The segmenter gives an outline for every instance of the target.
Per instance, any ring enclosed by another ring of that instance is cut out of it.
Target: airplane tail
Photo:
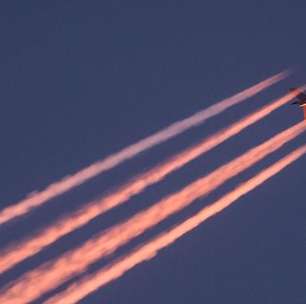
[[[298,88],[290,88],[289,91],[294,92],[296,92],[297,93],[296,98],[298,101],[293,102],[292,104],[299,104],[299,102],[304,102],[306,99],[306,95],[304,91],[302,89]]]

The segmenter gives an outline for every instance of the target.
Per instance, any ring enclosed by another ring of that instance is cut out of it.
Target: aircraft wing
[[[299,101],[304,102],[305,102],[306,98],[306,94],[304,93],[299,93],[296,97]]]

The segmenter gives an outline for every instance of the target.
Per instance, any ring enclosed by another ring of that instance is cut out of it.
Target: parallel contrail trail
[[[6,208],[0,212],[0,225],[27,213],[34,208],[43,204],[51,199],[64,193],[100,174],[137,155],[138,154],[175,136],[189,129],[202,123],[208,119],[222,112],[233,105],[237,104],[250,97],[251,97],[286,77],[289,72],[282,72],[259,83],[235,95],[209,107],[187,118],[172,124],[164,129],[125,148],[89,166],[74,174],[52,184],[40,192],[35,193],[31,196],[26,198],[15,204]]]
[[[0,273],[4,272],[23,260],[35,254],[65,235],[84,225],[96,217],[104,213],[110,209],[121,204],[142,191],[147,187],[161,180],[174,171],[178,169],[197,157],[210,150],[241,131],[252,124],[258,121],[289,101],[296,96],[297,92],[291,92],[279,99],[267,105],[226,128],[218,132],[194,146],[172,157],[165,162],[140,175],[113,193],[99,200],[90,203],[76,212],[59,220],[37,234],[16,244],[14,244],[5,249],[0,251]]]
[[[251,149],[239,157],[217,169],[207,176],[199,179],[177,193],[170,195],[151,207],[135,215],[128,220],[113,227],[101,233],[85,243],[81,247],[63,254],[60,258],[52,260],[25,274],[18,280],[1,290],[0,295],[0,303],[15,304],[29,302],[44,294],[45,292],[58,286],[75,275],[85,270],[90,264],[115,251],[116,249],[173,214],[181,210],[196,199],[205,195],[212,191],[232,177],[246,169],[294,138],[305,130],[305,123],[302,122],[282,132],[256,147]]]
[[[129,270],[141,263],[155,257],[160,250],[168,246],[187,233],[191,231],[201,224],[207,219],[217,214],[232,204],[237,200],[263,183],[275,175],[301,157],[306,153],[306,145],[304,145],[261,172],[221,198],[211,205],[204,208],[199,212],[182,223],[173,228],[167,232],[163,233],[156,237],[151,241],[137,248],[127,255],[121,258],[97,272],[93,275],[89,275],[78,281],[72,285],[68,289],[48,300],[45,304],[72,304],[77,303],[91,293],[123,275]]]

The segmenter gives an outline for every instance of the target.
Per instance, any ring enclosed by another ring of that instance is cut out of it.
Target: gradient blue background
[[[21,199],[29,192],[43,188],[50,183],[114,152],[168,125],[289,67],[295,68],[291,77],[259,95],[194,129],[127,162],[113,170],[58,198],[21,220],[1,227],[0,246],[4,246],[47,225],[61,215],[72,211],[160,161],[285,93],[290,86],[303,84],[306,80],[305,25],[306,3],[289,1],[201,1],[28,1],[0,1],[0,98],[1,102],[0,117],[1,152],[0,163],[0,204],[2,208]],[[86,298],[82,303],[251,303],[306,304],[306,201],[305,196],[306,166],[303,158],[217,216],[207,221],[194,231],[163,251],[154,259],[138,266],[121,278]],[[245,131],[131,200],[129,203],[102,216],[1,276],[0,285],[4,285],[28,270],[80,244],[94,234],[152,204],[162,197],[177,190],[255,145],[302,119],[302,115],[296,107],[285,106],[264,120]],[[207,198],[199,200],[193,205],[124,247],[115,255],[91,266],[88,273],[98,269],[109,261],[192,214],[259,170],[306,141],[304,134],[266,160],[231,181]],[[35,302],[41,303],[56,290]]]

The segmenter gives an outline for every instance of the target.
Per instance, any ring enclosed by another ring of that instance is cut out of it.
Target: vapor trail
[[[144,261],[152,259],[162,249],[170,245],[178,239],[198,226],[206,220],[220,212],[240,198],[256,188],[267,180],[275,175],[301,157],[306,153],[306,144],[272,165],[221,198],[211,205],[204,208],[199,212],[182,223],[173,228],[167,232],[163,233],[152,240],[134,250],[129,254],[119,259],[110,265],[107,266],[93,275],[89,275],[75,283],[65,291],[55,296],[46,302],[46,304],[72,304],[76,303],[98,289],[110,282],[124,275],[127,271]]]
[[[305,130],[305,123],[301,122],[290,128],[282,132],[256,147],[251,149],[239,157],[215,170],[207,176],[199,179],[180,191],[165,198],[151,207],[137,214],[126,221],[115,226],[99,234],[77,249],[69,251],[60,257],[42,265],[31,271],[23,275],[22,277],[0,291],[0,303],[15,304],[29,302],[44,294],[45,292],[58,286],[75,275],[82,272],[92,263],[113,252],[118,248],[171,215],[181,210],[196,199],[205,195],[212,191],[232,177],[246,169],[294,138]]]
[[[208,138],[169,159],[165,162],[140,175],[122,187],[116,190],[112,193],[101,199],[90,203],[76,212],[72,214],[62,218],[37,234],[19,243],[11,245],[7,248],[0,251],[0,273],[4,272],[26,258],[35,254],[47,246],[51,244],[63,236],[84,225],[94,218],[102,214],[108,210],[128,200],[134,195],[139,193],[149,186],[163,179],[169,174],[183,166],[192,160],[220,144],[252,124],[258,121],[289,101],[296,96],[297,92],[291,92],[242,119],[228,127],[214,134]]]
[[[248,98],[253,96],[268,87],[285,78],[289,72],[282,72],[271,77],[235,95],[209,107],[187,118],[172,124],[164,129],[125,148],[83,169],[76,173],[54,183],[50,185],[45,189],[30,196],[13,205],[6,208],[0,212],[0,225],[27,213],[34,208],[43,204],[51,199],[64,193],[100,174],[135,156],[140,153],[173,137],[189,129],[202,123],[208,119],[222,112],[228,108],[243,101]]]

